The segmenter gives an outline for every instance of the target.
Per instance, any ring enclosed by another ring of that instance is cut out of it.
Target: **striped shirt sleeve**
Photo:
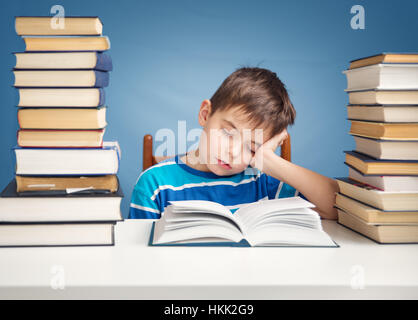
[[[159,219],[161,216],[161,212],[159,206],[158,200],[152,200],[151,198],[153,191],[149,186],[150,184],[145,181],[148,178],[145,176],[139,178],[136,184],[132,194],[128,219]]]
[[[269,199],[283,198],[290,197],[299,196],[307,201],[306,197],[292,186],[281,181],[273,177],[266,175],[266,179],[267,189]]]

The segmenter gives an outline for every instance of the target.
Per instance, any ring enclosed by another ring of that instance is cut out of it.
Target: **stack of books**
[[[345,163],[348,167],[349,177],[337,178],[340,190],[336,198],[336,206],[338,210],[338,222],[380,243],[418,243],[418,54],[406,53],[385,53],[352,61],[348,70],[344,71],[348,85],[346,90],[349,96],[348,119],[351,123],[350,134],[354,137],[356,149],[351,151],[345,151]]]
[[[109,38],[102,36],[102,23],[98,17],[66,17],[62,29],[49,17],[16,17],[15,29],[18,35],[22,36],[26,46],[25,52],[15,52],[14,84],[19,94],[17,115],[20,128],[17,133],[17,146],[13,148],[16,156],[16,176],[0,194],[0,246],[55,246],[78,245],[114,245],[114,225],[122,219],[120,205],[123,195],[117,176],[120,158],[120,150],[117,141],[103,142],[106,124],[106,111],[104,87],[108,86],[112,62],[110,56],[103,52],[110,48]]]

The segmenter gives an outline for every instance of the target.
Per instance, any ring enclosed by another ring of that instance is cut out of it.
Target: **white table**
[[[332,221],[322,221],[324,230],[339,244],[341,248],[244,248],[222,247],[147,247],[151,221],[127,220],[116,225],[116,246],[110,247],[0,248],[0,299],[103,299],[295,299],[418,299],[418,244],[399,245],[380,245]]]

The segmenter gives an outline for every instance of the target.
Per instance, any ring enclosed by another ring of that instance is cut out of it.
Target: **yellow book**
[[[357,121],[351,120],[350,134],[360,136],[377,139],[388,140],[403,140],[401,141],[412,140],[410,141],[418,140],[418,123],[385,123],[377,122],[361,121]]]
[[[337,209],[338,213],[338,222],[343,225],[379,243],[418,243],[418,224],[410,225],[376,225],[368,224],[363,221],[357,217],[342,210]]]
[[[346,164],[356,169],[363,174],[390,175],[418,175],[418,161],[414,160],[409,161],[407,160],[377,160],[365,155],[352,151],[345,151],[346,156],[345,161]]]
[[[23,37],[26,47],[25,51],[104,51],[110,49],[110,42],[108,37],[104,36],[100,37]]]
[[[418,53],[383,53],[358,59],[350,61],[349,69],[353,69],[380,63],[418,63]]]
[[[106,125],[106,110],[105,106],[100,108],[85,108],[81,109],[71,108],[23,108],[18,110],[18,121],[21,129],[103,129]]]
[[[18,16],[15,20],[15,30],[18,35],[102,35],[103,25],[98,17],[52,17]],[[63,21],[62,25],[58,24]]]
[[[401,225],[414,224],[418,224],[418,211],[383,211],[346,196],[340,193],[337,193],[335,206],[340,209],[357,217],[367,223],[377,224],[382,225],[389,224],[393,225],[397,224]]]

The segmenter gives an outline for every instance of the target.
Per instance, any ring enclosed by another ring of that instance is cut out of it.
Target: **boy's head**
[[[274,136],[281,133],[290,125],[294,123],[296,112],[290,100],[285,87],[276,74],[267,69],[244,67],[237,70],[225,79],[210,100],[203,100],[199,113],[199,122],[203,129],[199,147],[199,154],[200,162],[206,164],[208,169],[218,175],[231,175],[241,172],[247,168],[255,151],[262,144]]]

